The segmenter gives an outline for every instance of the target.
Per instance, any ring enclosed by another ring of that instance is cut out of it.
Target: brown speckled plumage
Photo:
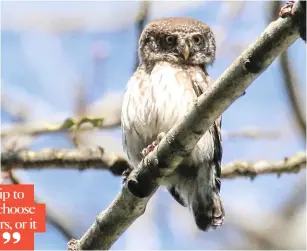
[[[167,18],[157,19],[151,22],[144,30],[142,36],[146,34],[147,33],[158,32],[162,32],[172,34],[175,32],[183,32],[188,33],[193,32],[197,32],[201,31],[202,33],[206,33],[211,31],[209,27],[205,24],[204,23],[194,19],[186,17],[170,17],[172,18]]]
[[[197,99],[211,83],[206,67],[208,64],[212,64],[215,59],[215,41],[214,36],[209,26],[199,21],[189,18],[166,18],[156,20],[147,25],[142,33],[139,43],[139,49],[140,65],[128,83],[123,103],[122,114],[123,145],[132,166],[138,165],[142,158],[143,148],[150,149],[155,146],[151,144],[161,132],[167,132],[175,124],[182,119]],[[200,229],[205,231],[211,226],[216,227],[222,225],[224,216],[224,210],[219,195],[222,151],[220,129],[222,123],[220,117],[200,140],[190,156],[183,161],[173,174],[166,178],[163,183],[174,197],[181,205],[189,207],[193,213],[196,224]]]

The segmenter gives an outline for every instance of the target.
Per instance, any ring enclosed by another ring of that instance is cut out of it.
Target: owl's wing
[[[215,179],[216,184],[216,188],[219,192],[220,191],[221,181],[220,182],[221,174],[221,170],[222,150],[222,144],[221,131],[221,127],[222,117],[220,116],[214,123],[211,130],[213,137],[214,145],[213,158],[213,162],[215,167],[216,175],[216,181]]]
[[[219,192],[221,181],[220,183],[221,173],[222,147],[222,141],[221,132],[222,120],[222,116],[219,116],[215,121],[209,130],[211,130],[210,131],[212,135],[214,144],[213,153],[213,164],[215,169],[216,175],[216,188]],[[209,76],[205,71],[200,68],[198,68],[194,67],[189,74],[192,81],[192,84],[194,89],[197,96],[200,96],[205,90],[213,82]]]
[[[212,159],[208,163],[215,172],[214,179],[215,177],[214,184],[214,188],[216,195],[220,191],[221,181],[220,183],[221,173],[222,146],[221,143],[221,124],[222,118],[220,115],[209,129],[212,136],[212,140],[214,145],[213,150],[213,155]],[[192,92],[198,97],[205,91],[208,86],[212,83],[210,77],[200,68],[194,67],[190,67],[186,72],[189,76],[189,78],[184,78],[184,75],[179,75],[182,77],[179,82],[184,83],[186,87],[186,91]],[[178,202],[183,206],[187,206],[186,199],[183,199],[182,194],[176,189],[179,188],[175,185],[168,188],[170,193],[176,200]],[[214,199],[215,200],[220,197],[215,196]]]

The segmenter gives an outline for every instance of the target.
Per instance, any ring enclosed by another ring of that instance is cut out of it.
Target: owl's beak
[[[185,43],[183,53],[183,57],[184,55],[185,60],[187,60],[190,54],[190,50],[188,45]]]

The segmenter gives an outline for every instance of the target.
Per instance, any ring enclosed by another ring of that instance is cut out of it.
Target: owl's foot
[[[293,6],[295,2],[294,0],[289,0],[291,1],[287,1],[285,5],[281,8],[279,15],[280,17],[284,17],[295,14],[293,12]]]
[[[157,137],[157,138],[153,143],[149,145],[145,148],[142,151],[143,158],[144,157],[148,155],[148,154],[154,150],[154,149],[159,143],[166,134],[167,133],[161,132]]]
[[[123,178],[122,182],[123,184],[127,181],[128,177],[132,171],[133,169],[129,164],[129,168],[125,170],[122,174]]]

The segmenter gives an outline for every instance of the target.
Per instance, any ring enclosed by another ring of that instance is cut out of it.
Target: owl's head
[[[205,66],[214,62],[216,49],[214,35],[209,26],[199,21],[189,18],[164,18],[153,21],[146,26],[141,35],[139,42],[139,52],[140,62],[146,64],[153,64],[159,61],[164,61],[178,64],[197,65],[201,65]]]

